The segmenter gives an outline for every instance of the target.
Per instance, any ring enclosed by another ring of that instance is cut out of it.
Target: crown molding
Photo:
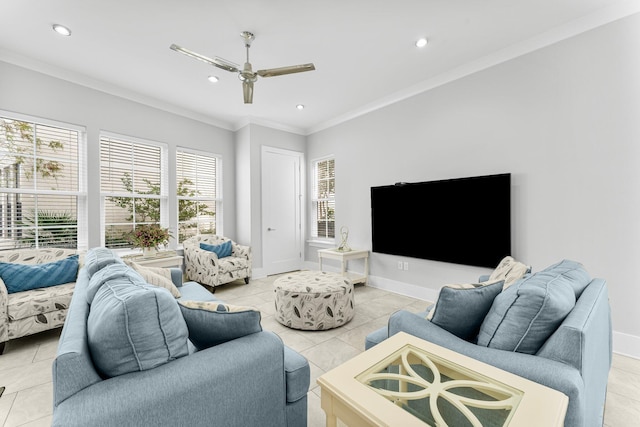
[[[465,64],[446,72],[370,103],[307,129],[306,135],[310,135],[332,127],[409,98],[499,64],[527,54],[615,21],[640,12],[640,2],[636,0],[624,0],[590,14],[518,43],[506,47],[479,59]]]
[[[211,125],[228,130],[234,131],[232,124],[212,117],[200,114],[194,112],[127,89],[85,76],[84,74],[77,73],[30,58],[5,49],[0,48],[0,61],[1,61],[50,76],[79,85],[138,103],[164,111]]]

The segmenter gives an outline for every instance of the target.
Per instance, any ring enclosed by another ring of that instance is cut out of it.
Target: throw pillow
[[[171,270],[167,268],[155,267],[149,267],[141,265],[132,261],[125,262],[138,273],[142,276],[146,283],[156,286],[164,288],[170,291],[175,298],[180,298],[181,294],[180,292],[173,282],[171,276]]]
[[[0,263],[0,278],[4,281],[8,293],[13,293],[26,291],[34,289],[59,285],[76,281],[78,269],[78,255],[72,255],[72,256],[56,261],[50,263],[30,265],[14,263]]]
[[[576,300],[574,289],[571,283],[573,279],[564,275],[566,271],[560,263],[552,267],[536,273],[516,283],[496,297],[489,312],[481,325],[478,337],[478,345],[505,350],[531,354],[535,354],[558,327],[573,308]]]
[[[481,325],[492,305],[494,299],[502,290],[504,284],[503,280],[484,284],[468,284],[446,285],[441,289],[437,302],[427,316],[428,320],[460,338],[469,341],[475,341]]]
[[[260,312],[250,307],[233,306],[216,301],[177,301],[186,322],[189,332],[189,338],[199,351],[243,336],[263,331],[260,323],[261,317]]]
[[[503,280],[504,282],[503,290],[505,290],[518,280],[531,272],[531,267],[515,260],[512,256],[508,256],[503,258],[499,264],[489,277],[489,282],[493,282],[499,280]]]
[[[104,377],[108,378],[132,372],[151,369],[188,354],[188,330],[175,299],[164,289],[138,282],[140,276],[133,275],[128,277],[122,276],[112,278],[99,287],[91,305],[87,322],[87,337],[91,356],[98,372]]]
[[[227,241],[218,245],[213,245],[204,243],[200,243],[200,248],[207,251],[216,253],[218,256],[218,258],[222,258],[226,257],[231,256],[232,250],[232,241]]]

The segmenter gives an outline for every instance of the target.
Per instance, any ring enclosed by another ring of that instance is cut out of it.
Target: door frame
[[[267,265],[265,258],[266,250],[266,234],[267,234],[265,222],[265,181],[264,177],[266,169],[265,153],[270,152],[287,156],[297,157],[299,162],[298,175],[299,188],[298,205],[300,220],[300,232],[299,239],[300,253],[299,268],[303,268],[305,257],[306,215],[306,169],[305,156],[303,152],[263,145],[261,151],[261,218],[260,222],[261,230],[261,242],[264,274],[267,275],[277,274],[279,272],[274,272],[271,266]]]

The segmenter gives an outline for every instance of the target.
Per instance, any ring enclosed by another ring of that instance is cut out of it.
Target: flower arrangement
[[[147,248],[154,248],[158,249],[158,245],[167,245],[171,236],[168,229],[160,227],[158,224],[150,224],[148,225],[139,225],[127,235],[128,241],[136,247]]]

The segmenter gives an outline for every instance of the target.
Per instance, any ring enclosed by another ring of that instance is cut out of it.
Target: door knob
[[[270,227],[266,230],[269,231],[277,231],[273,228]]]

